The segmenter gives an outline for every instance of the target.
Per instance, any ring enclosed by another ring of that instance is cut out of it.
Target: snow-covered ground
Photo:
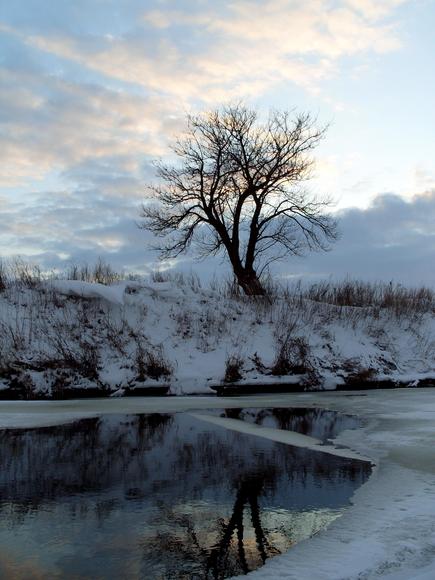
[[[432,303],[423,308],[407,307],[406,296],[399,312],[394,308],[338,306],[301,297],[297,292],[275,296],[271,302],[232,296],[218,288],[203,288],[195,277],[158,282],[121,281],[110,286],[73,280],[39,282],[33,286],[14,284],[0,292],[0,390],[17,384],[28,396],[61,398],[65,389],[96,387],[107,394],[123,395],[126,389],[148,386],[169,385],[171,394],[211,394],[211,387],[221,384],[229,370],[240,375],[239,384],[261,384],[302,382],[307,389],[334,388],[349,379],[390,379],[417,384],[420,379],[435,378],[435,317]]]
[[[353,499],[353,504],[344,515],[314,537],[295,546],[290,552],[267,561],[266,566],[250,574],[251,578],[309,580],[367,580],[381,578],[387,580],[434,580],[435,571],[435,389],[400,389],[350,393],[340,392],[326,392],[227,398],[199,397],[114,399],[58,402],[0,402],[0,426],[30,426],[56,424],[82,417],[114,413],[189,411],[201,414],[201,409],[239,407],[319,407],[359,415],[367,420],[361,429],[343,431],[334,442],[339,449],[344,446],[353,453],[369,458],[377,464],[373,474],[367,483],[357,491]],[[266,433],[256,433],[247,425],[253,434],[283,440],[283,433],[269,428]],[[289,434],[287,442],[291,444],[293,435]]]
[[[360,392],[352,396],[341,393],[294,396],[299,405],[302,401],[345,412],[354,412],[369,419],[367,426],[362,430],[342,432],[337,441],[371,457],[378,465],[369,481],[355,493],[352,507],[328,528],[309,540],[296,545],[290,552],[267,562],[266,566],[251,574],[252,578],[308,580],[366,580],[379,578],[393,580],[433,580],[435,576],[435,390],[400,390],[396,391]]]

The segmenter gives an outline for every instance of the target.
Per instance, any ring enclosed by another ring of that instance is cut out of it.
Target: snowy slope
[[[387,309],[373,313],[370,308],[345,307],[340,308],[289,295],[277,296],[270,302],[231,296],[215,289],[205,289],[193,278],[189,280],[136,282],[122,281],[110,286],[70,280],[50,281],[30,287],[13,285],[0,294],[0,388],[9,388],[12,383],[40,397],[61,396],[64,388],[97,388],[107,393],[124,394],[126,389],[149,385],[169,385],[172,394],[212,393],[211,387],[222,384],[229,362],[236,366],[242,384],[302,383],[307,389],[331,389],[351,378],[392,379],[417,384],[420,379],[435,376],[435,317],[432,311],[406,313],[398,317]],[[277,362],[281,357],[287,361],[285,370]]]

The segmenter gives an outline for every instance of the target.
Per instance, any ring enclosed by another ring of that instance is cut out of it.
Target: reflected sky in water
[[[292,544],[317,532],[340,514],[354,492],[371,474],[367,463],[309,451],[226,429],[200,421],[186,413],[102,417],[83,420],[70,425],[26,430],[0,431],[0,578],[142,578],[146,579],[223,578],[259,567],[266,559],[290,548]],[[232,409],[218,413],[271,427],[294,429],[324,439],[334,436],[340,429],[356,427],[356,420],[329,411],[274,409]]]

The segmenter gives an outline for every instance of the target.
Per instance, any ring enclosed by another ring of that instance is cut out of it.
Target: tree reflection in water
[[[337,516],[354,491],[370,474],[369,464],[312,452],[232,431],[198,420],[186,413],[127,416],[108,416],[50,428],[0,431],[0,546],[16,564],[31,562],[43,568],[45,577],[75,578],[79,577],[169,579],[205,578],[216,580],[257,568],[269,557],[290,547],[294,542],[310,535]],[[232,411],[239,419],[256,421],[264,425],[296,425],[323,430],[331,417],[323,418],[318,410],[308,410],[305,418],[299,410],[292,420],[289,411],[249,410]],[[0,548],[0,578],[5,575]]]
[[[339,414],[333,411],[315,408],[311,409],[301,408],[266,408],[262,409],[254,408],[230,408],[223,411],[214,411],[225,417],[242,420],[248,422],[254,423],[261,426],[270,427],[284,430],[295,431],[302,434],[318,438],[324,441],[335,438],[339,432],[345,429],[354,429],[361,425],[362,421],[358,418],[351,415]]]
[[[201,578],[213,580],[219,580],[235,575],[246,574],[264,564],[267,558],[278,554],[282,551],[273,546],[267,536],[269,531],[262,524],[259,498],[264,492],[266,480],[270,479],[270,475],[257,473],[240,480],[230,518],[217,518],[215,528],[215,541],[211,544],[209,536],[202,534],[202,526],[195,523],[193,518],[186,514],[178,514],[166,506],[160,505],[160,516],[167,522],[171,522],[173,531],[159,532],[142,542],[144,578],[150,569],[150,552],[165,554],[163,571],[160,557],[154,564],[156,570],[162,569],[157,577],[174,579]]]
[[[228,523],[222,525],[221,536],[217,544],[211,551],[207,559],[207,578],[211,573],[213,578],[217,580],[237,572],[232,569],[228,572],[228,561],[231,555],[231,547],[234,534],[236,531],[236,540],[240,571],[246,574],[256,566],[249,565],[244,542],[244,512],[246,506],[250,511],[250,517],[255,534],[256,546],[263,565],[268,557],[280,553],[278,549],[273,547],[268,540],[261,522],[260,513],[259,497],[263,492],[264,480],[261,476],[257,475],[242,482],[238,491],[231,518]]]

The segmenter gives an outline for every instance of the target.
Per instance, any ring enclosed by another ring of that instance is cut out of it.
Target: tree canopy
[[[150,186],[155,200],[142,205],[142,226],[163,239],[158,247],[162,259],[176,257],[193,245],[200,257],[224,251],[231,264],[235,277],[245,293],[251,295],[264,294],[261,277],[272,261],[282,259],[289,255],[301,255],[310,250],[327,250],[337,235],[336,222],[327,211],[330,200],[312,195],[305,187],[305,182],[310,178],[313,164],[312,151],[323,137],[326,129],[318,128],[311,114],[273,111],[266,122],[260,122],[257,111],[242,105],[236,105],[188,118],[186,134],[174,144],[173,151],[178,159],[178,164],[157,163],[158,185]]]

